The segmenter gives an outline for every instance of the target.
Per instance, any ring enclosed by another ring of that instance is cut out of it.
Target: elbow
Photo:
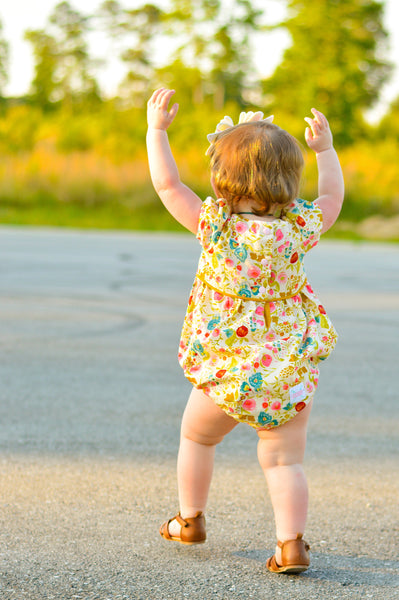
[[[168,194],[178,187],[180,182],[178,179],[170,177],[166,177],[161,179],[153,179],[153,185],[155,190],[157,194],[161,197]]]
[[[169,182],[163,182],[162,184],[155,188],[157,194],[163,204],[167,209],[173,216],[174,209],[176,205],[177,200],[179,197],[180,186],[180,182],[171,181]]]

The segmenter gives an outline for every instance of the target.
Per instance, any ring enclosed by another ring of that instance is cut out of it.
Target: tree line
[[[98,110],[112,99],[114,108],[143,107],[151,91],[161,83],[176,89],[186,110],[221,111],[225,105],[233,105],[242,111],[254,106],[279,114],[279,120],[294,133],[311,107],[316,106],[327,114],[333,125],[337,145],[350,145],[371,133],[364,113],[378,101],[383,84],[388,80],[393,66],[385,59],[388,37],[383,25],[384,2],[374,0],[287,0],[287,16],[279,24],[267,25],[267,6],[244,0],[230,0],[227,8],[225,0],[170,0],[168,8],[149,2],[134,8],[125,8],[116,0],[105,0],[94,14],[84,14],[64,0],[55,7],[44,28],[25,31],[25,38],[31,45],[34,61],[34,72],[29,91],[23,102],[45,113],[68,109],[76,114]],[[110,53],[117,56],[126,65],[126,74],[114,99],[106,98],[96,75],[103,66],[97,57],[90,55],[88,39],[93,32],[101,32]],[[261,78],[254,67],[254,45],[260,37],[269,35],[275,29],[284,29],[289,33],[291,41],[274,73],[268,78]],[[0,94],[3,106],[8,104],[4,94],[8,73],[8,46],[0,23]],[[399,136],[399,101],[391,107],[390,119],[395,122],[394,131]]]

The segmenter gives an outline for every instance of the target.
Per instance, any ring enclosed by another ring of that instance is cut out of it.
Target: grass
[[[115,203],[111,205],[104,204],[93,207],[62,203],[58,204],[45,204],[24,206],[12,204],[3,204],[0,208],[0,223],[4,225],[15,225],[44,226],[87,229],[133,231],[172,232],[187,233],[187,230],[174,220],[159,201],[155,200],[149,204],[136,206]],[[366,241],[399,243],[399,235],[385,239],[369,240],[357,232],[355,223],[340,219],[335,226],[324,235],[324,239],[361,242]]]
[[[44,140],[31,151],[0,156],[0,224],[67,227],[88,229],[138,231],[165,231],[182,232],[186,231],[165,210],[152,188],[144,149],[118,162],[93,150],[79,151],[64,153],[58,151],[52,141]],[[367,239],[360,231],[360,224],[366,218],[377,214],[389,219],[399,213],[399,198],[396,191],[399,187],[397,171],[389,168],[378,154],[371,163],[371,150],[363,147],[360,157],[351,149],[342,154],[346,185],[346,198],[339,222],[327,234],[327,238],[359,241]],[[188,147],[186,152],[176,156],[182,178],[202,199],[210,193],[207,159],[194,148]],[[317,169],[314,157],[310,155],[307,159],[306,173],[300,195],[305,198],[313,198],[317,193]],[[379,241],[399,242],[399,236],[394,230]]]
[[[110,205],[102,205],[90,207],[73,204],[56,204],[19,206],[13,205],[4,205],[0,207],[0,222],[4,225],[21,225],[67,227],[87,229],[161,231],[185,231],[185,229],[173,219],[160,203],[155,203],[135,208],[114,203]]]

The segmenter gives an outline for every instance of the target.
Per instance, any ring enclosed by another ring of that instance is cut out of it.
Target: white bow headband
[[[255,112],[255,113],[251,111],[247,112],[241,112],[239,118],[238,124],[261,121],[262,120],[265,122],[271,123],[273,121],[274,115],[263,118],[263,112],[259,111]],[[234,126],[233,119],[229,116],[224,116],[224,118],[217,124],[215,132],[207,135],[207,139],[211,144],[218,134]]]

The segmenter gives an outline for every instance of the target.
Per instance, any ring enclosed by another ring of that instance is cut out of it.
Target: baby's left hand
[[[309,147],[317,153],[320,153],[333,147],[333,140],[332,135],[327,118],[319,111],[313,108],[311,110],[315,118],[305,118],[305,120],[309,126],[305,131],[305,139]]]
[[[153,129],[166,130],[170,125],[174,119],[178,111],[179,106],[176,102],[169,111],[168,109],[168,105],[171,98],[175,93],[175,91],[164,88],[160,88],[153,93],[147,104],[147,115],[148,127]]]

